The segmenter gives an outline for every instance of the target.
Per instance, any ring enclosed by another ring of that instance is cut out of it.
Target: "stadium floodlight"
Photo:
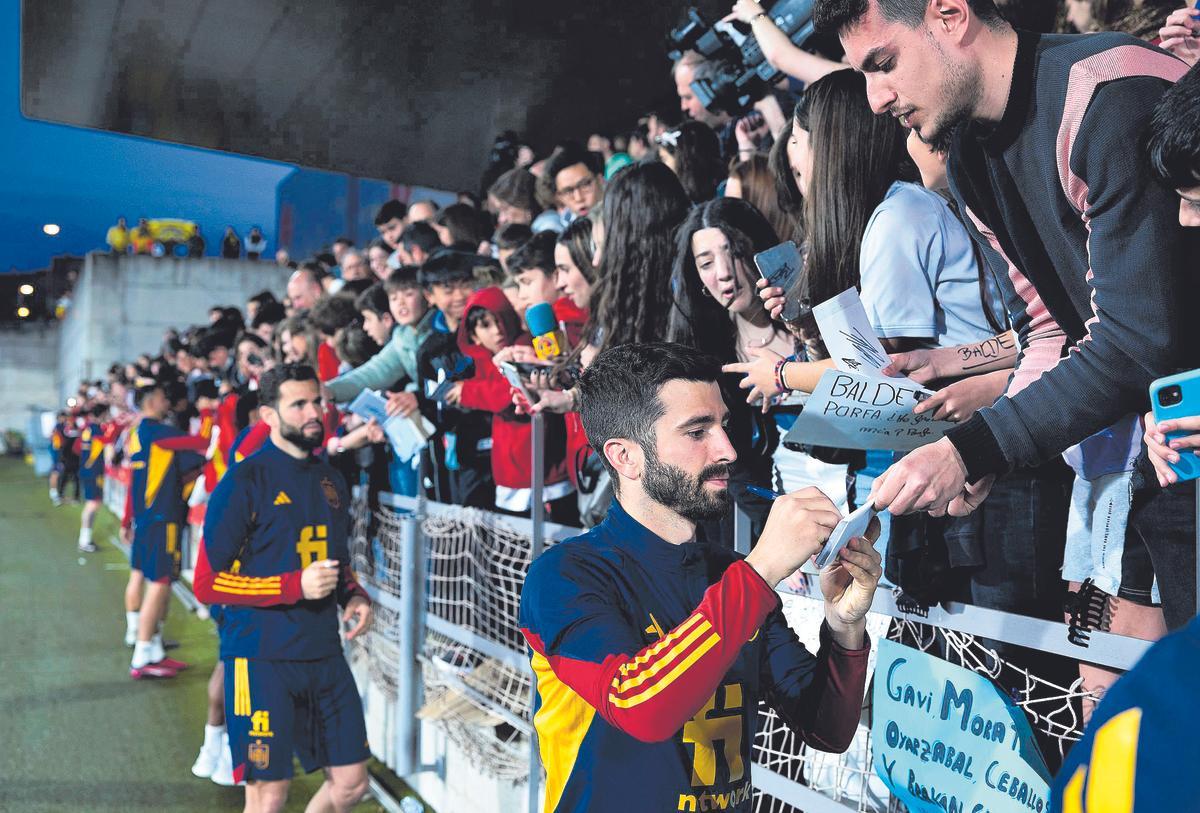
[[[20,286],[19,290],[20,294],[27,296],[34,294],[34,286],[28,283]]]
[[[48,223],[41,227],[44,233],[49,236],[55,236],[60,233],[61,229],[58,224]]]
[[[30,317],[30,308],[22,306],[17,309],[17,313],[18,317],[23,319]]]

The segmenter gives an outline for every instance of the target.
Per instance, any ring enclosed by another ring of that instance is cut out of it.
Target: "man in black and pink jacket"
[[[1006,265],[996,273],[1021,342],[1022,354],[1006,395],[937,441],[903,458],[875,482],[872,500],[897,514],[917,510],[962,515],[981,503],[995,475],[1043,462],[1131,415],[1146,411],[1151,380],[1200,363],[1184,321],[1190,236],[1178,225],[1178,197],[1153,178],[1139,145],[1157,100],[1187,69],[1181,60],[1125,35],[1043,36],[1012,30],[989,0],[818,0],[814,11],[818,27],[838,32],[852,67],[866,74],[869,101],[875,112],[895,115],[927,142],[950,146],[949,177],[953,192],[981,242],[998,252]],[[1182,510],[1193,493],[1186,485],[1156,490],[1137,498],[1130,520],[1149,544],[1169,626],[1180,626],[1194,611],[1192,522]]]

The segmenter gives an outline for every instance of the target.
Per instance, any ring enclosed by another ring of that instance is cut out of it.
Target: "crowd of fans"
[[[117,255],[129,254],[161,257],[168,256],[205,257],[207,245],[198,223],[182,220],[152,221],[142,217],[132,229],[128,227],[125,216],[121,216],[113,226],[108,229],[105,239],[110,253]],[[219,256],[225,259],[240,259],[258,260],[266,250],[267,242],[259,226],[252,226],[243,239],[233,225],[226,227],[219,246]],[[287,264],[286,251],[283,256],[276,259],[282,264]]]
[[[263,372],[282,362],[310,364],[323,384],[328,457],[353,484],[511,514],[529,513],[533,477],[531,413],[545,416],[544,497],[550,519],[567,524],[593,523],[613,499],[607,461],[590,448],[580,425],[575,377],[600,350],[622,344],[670,340],[698,347],[724,363],[729,435],[738,453],[730,488],[739,509],[760,523],[769,505],[746,485],[790,492],[816,484],[846,512],[869,500],[893,512],[887,539],[887,577],[919,604],[956,600],[1043,618],[1079,623],[1099,601],[1103,627],[1152,640],[1181,625],[1195,613],[1193,493],[1168,465],[1199,443],[1168,439],[1150,415],[1146,387],[1155,378],[1199,365],[1181,322],[1196,246],[1182,226],[1200,226],[1200,73],[1186,68],[1200,58],[1195,11],[1148,0],[996,4],[1024,25],[1086,32],[1119,29],[1159,44],[1174,57],[1118,35],[1037,40],[1013,34],[988,0],[970,0],[979,48],[1013,49],[993,70],[1034,71],[1026,47],[1046,50],[1037,72],[1086,57],[1085,48],[1130,48],[1149,68],[1092,66],[1094,85],[1121,77],[1094,97],[1099,121],[1079,109],[1045,121],[1033,100],[991,99],[988,69],[950,86],[934,78],[961,74],[925,63],[925,97],[911,89],[917,58],[895,46],[859,48],[854,31],[870,29],[852,0],[819,2],[818,22],[844,34],[845,62],[794,48],[754,0],[738,0],[730,15],[752,27],[770,61],[806,85],[798,98],[781,89],[738,118],[703,108],[690,88],[707,63],[689,51],[672,66],[681,110],[646,114],[630,129],[562,142],[541,158],[514,133],[496,139],[479,202],[464,194],[451,206],[389,200],[374,217],[379,236],[364,249],[339,239],[329,255],[298,262],[286,288],[211,309],[208,323],[169,332],[160,348],[112,367],[105,380],[85,383],[66,426],[92,418],[121,428],[135,420],[137,392],[158,387],[178,428],[211,437],[205,489],[231,464],[234,439],[257,422],[256,385]],[[959,424],[948,437],[907,455],[781,443],[829,360],[811,321],[781,319],[786,302],[814,305],[855,287],[897,371],[938,391],[918,409]],[[803,248],[804,272],[794,291],[768,287],[756,274],[752,256],[789,239]],[[385,398],[390,430],[348,408],[369,389]],[[952,134],[934,117],[954,94],[968,94]],[[1098,699],[1115,675],[1082,665],[1084,685]],[[709,540],[729,543],[732,517],[700,529]],[[407,446],[393,441],[392,421],[420,440]],[[1030,158],[1013,159],[1013,144],[1029,144]],[[1062,231],[1052,242],[1043,219]]]

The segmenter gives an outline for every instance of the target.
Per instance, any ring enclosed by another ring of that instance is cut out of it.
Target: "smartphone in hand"
[[[1152,409],[1156,422],[1200,415],[1200,369],[1158,379],[1149,386]],[[1200,477],[1200,456],[1181,449],[1179,463],[1168,463],[1181,482]],[[1177,431],[1164,434],[1167,442],[1193,433],[1186,431]]]
[[[792,241],[787,241],[755,255],[754,261],[761,275],[773,287],[779,287],[786,293],[790,292],[799,276],[802,266],[802,260],[796,244]]]
[[[508,382],[513,388],[517,389],[528,402],[532,404],[536,401],[526,386],[517,367],[512,362],[502,362],[498,365],[500,370]]]
[[[802,318],[803,312],[807,306],[793,291],[798,280],[803,266],[803,260],[794,241],[788,241],[755,255],[754,260],[763,278],[767,280],[770,286],[781,288],[784,292],[786,299],[780,318],[785,322],[794,322]]]

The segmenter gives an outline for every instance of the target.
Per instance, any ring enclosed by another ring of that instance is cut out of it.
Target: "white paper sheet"
[[[408,460],[427,445],[427,441],[436,431],[435,426],[417,411],[407,417],[387,415],[386,400],[377,392],[365,388],[348,406],[349,411],[367,420],[373,418],[380,424],[398,458],[402,460]]]
[[[856,289],[851,288],[813,308],[813,314],[824,342],[836,366],[843,371],[870,377],[888,379],[902,382],[927,394],[933,393],[906,377],[892,378],[880,372],[890,363],[890,357],[875,333]]]

